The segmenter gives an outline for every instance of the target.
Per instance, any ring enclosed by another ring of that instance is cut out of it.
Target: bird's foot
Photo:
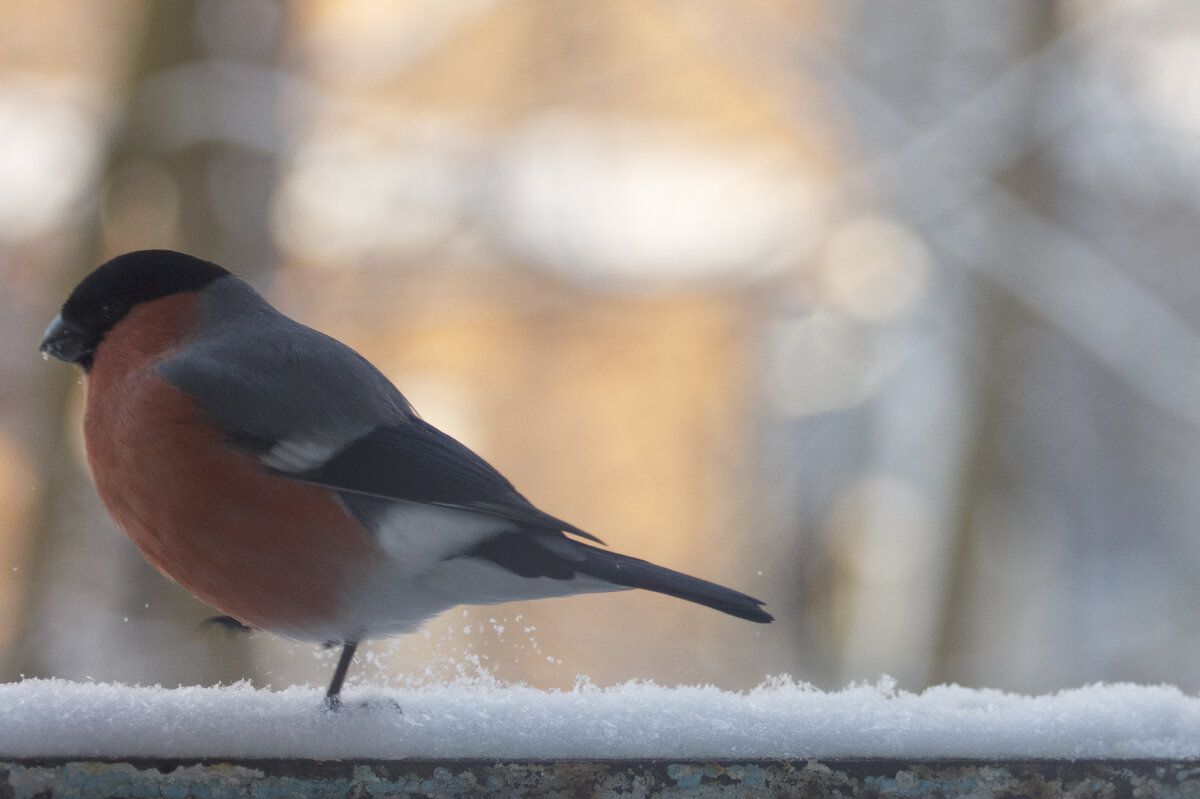
[[[324,707],[327,712],[354,711],[371,712],[384,712],[403,713],[402,707],[397,700],[385,697],[373,698],[351,703],[344,703],[339,695],[326,695],[324,703]]]
[[[221,616],[214,616],[201,621],[199,627],[203,629],[214,627],[220,627],[229,632],[240,633],[253,631],[255,628],[248,626],[231,616],[225,615]]]

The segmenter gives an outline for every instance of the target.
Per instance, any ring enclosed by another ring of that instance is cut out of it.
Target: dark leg
[[[334,674],[326,695],[326,705],[331,709],[336,709],[340,707],[341,703],[339,695],[343,683],[357,647],[357,642],[345,642],[343,646]]]

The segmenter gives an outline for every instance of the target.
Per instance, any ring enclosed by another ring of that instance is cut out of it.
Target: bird
[[[105,508],[152,566],[222,613],[219,623],[342,648],[324,702],[339,708],[341,688],[360,641],[414,632],[426,620],[453,607],[641,588],[687,600],[755,623],[773,621],[760,600],[729,588],[608,550],[596,536],[535,507],[500,472],[462,443],[428,423],[376,367],[350,347],[283,314],[243,280],[215,263],[172,250],[141,250],[113,257],[90,273],[72,290],[40,342],[41,353],[81,367],[86,396],[83,424],[88,469]]]

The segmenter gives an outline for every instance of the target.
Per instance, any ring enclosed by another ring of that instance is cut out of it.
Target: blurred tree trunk
[[[1035,314],[1019,300],[996,285],[985,282],[961,297],[969,324],[965,326],[964,385],[970,386],[970,395],[963,398],[969,411],[957,501],[946,505],[950,516],[944,587],[934,624],[933,647],[924,684],[955,683],[974,684],[978,677],[974,661],[980,634],[978,601],[988,593],[979,591],[980,572],[989,568],[978,542],[981,516],[993,511],[997,494],[1003,492],[1011,475],[1004,455],[1011,428],[1014,393],[1026,365],[1013,357],[1012,338],[1029,336],[1028,331],[1041,325]],[[1045,207],[1053,193],[1052,167],[1041,148],[1020,149],[1012,167],[989,176],[1002,193],[1031,207]],[[1010,27],[1008,55],[1014,71],[1051,43],[1058,34],[1055,3],[1037,3],[1020,7],[1023,13],[1009,17],[1020,21]],[[970,243],[973,273],[986,275],[1016,254],[1010,245],[1014,232],[999,206],[980,200],[974,211],[987,221],[976,228],[982,234]],[[1043,83],[1036,80],[1024,87],[1023,119],[1015,122],[1031,146],[1036,139],[1030,131],[1035,124]],[[962,242],[956,242],[944,250],[949,259],[962,259]],[[955,225],[944,225],[940,237],[954,236]],[[984,601],[1007,602],[1002,596]]]
[[[885,207],[930,250],[937,273],[920,309],[901,327],[878,330],[881,349],[898,340],[905,341],[905,367],[894,376],[863,423],[872,445],[861,472],[897,482],[918,504],[893,508],[880,497],[869,500],[861,540],[867,541],[865,557],[877,566],[852,579],[840,680],[873,678],[883,671],[914,687],[958,676],[953,661],[964,629],[974,621],[964,610],[973,553],[971,519],[997,484],[993,460],[998,449],[997,404],[1007,401],[1002,388],[1012,384],[1011,362],[993,357],[1001,333],[1021,326],[1013,301],[975,275],[986,275],[1005,254],[1005,217],[982,199],[992,188],[1025,200],[1041,191],[1032,130],[1041,89],[1031,59],[1053,38],[1055,5],[1026,2],[994,6],[937,1],[901,5],[869,4],[858,7],[845,50],[850,73],[861,77],[870,90],[849,97],[870,169],[862,202],[869,207],[881,190]],[[893,563],[881,562],[879,552],[901,554]]]
[[[63,292],[100,262],[124,251],[157,247],[179,249],[229,265],[243,275],[260,277],[275,265],[268,221],[268,200],[274,186],[280,146],[278,100],[282,80],[279,69],[285,6],[266,0],[147,3],[123,95],[127,102],[111,136],[108,155],[95,191],[92,235],[80,248],[78,272],[64,280]],[[6,674],[175,684],[227,682],[251,676],[247,645],[220,632],[197,630],[199,622],[215,612],[154,571],[108,519],[85,472],[77,439],[82,396],[66,369],[56,364],[60,377],[47,380],[46,409],[63,420],[44,443],[41,506],[29,567],[37,573],[27,581],[26,613]]]

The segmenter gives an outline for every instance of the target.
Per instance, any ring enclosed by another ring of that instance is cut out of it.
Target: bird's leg
[[[357,642],[345,642],[341,653],[331,682],[326,695],[326,704],[329,709],[337,710],[341,705],[340,691],[357,646]]]

